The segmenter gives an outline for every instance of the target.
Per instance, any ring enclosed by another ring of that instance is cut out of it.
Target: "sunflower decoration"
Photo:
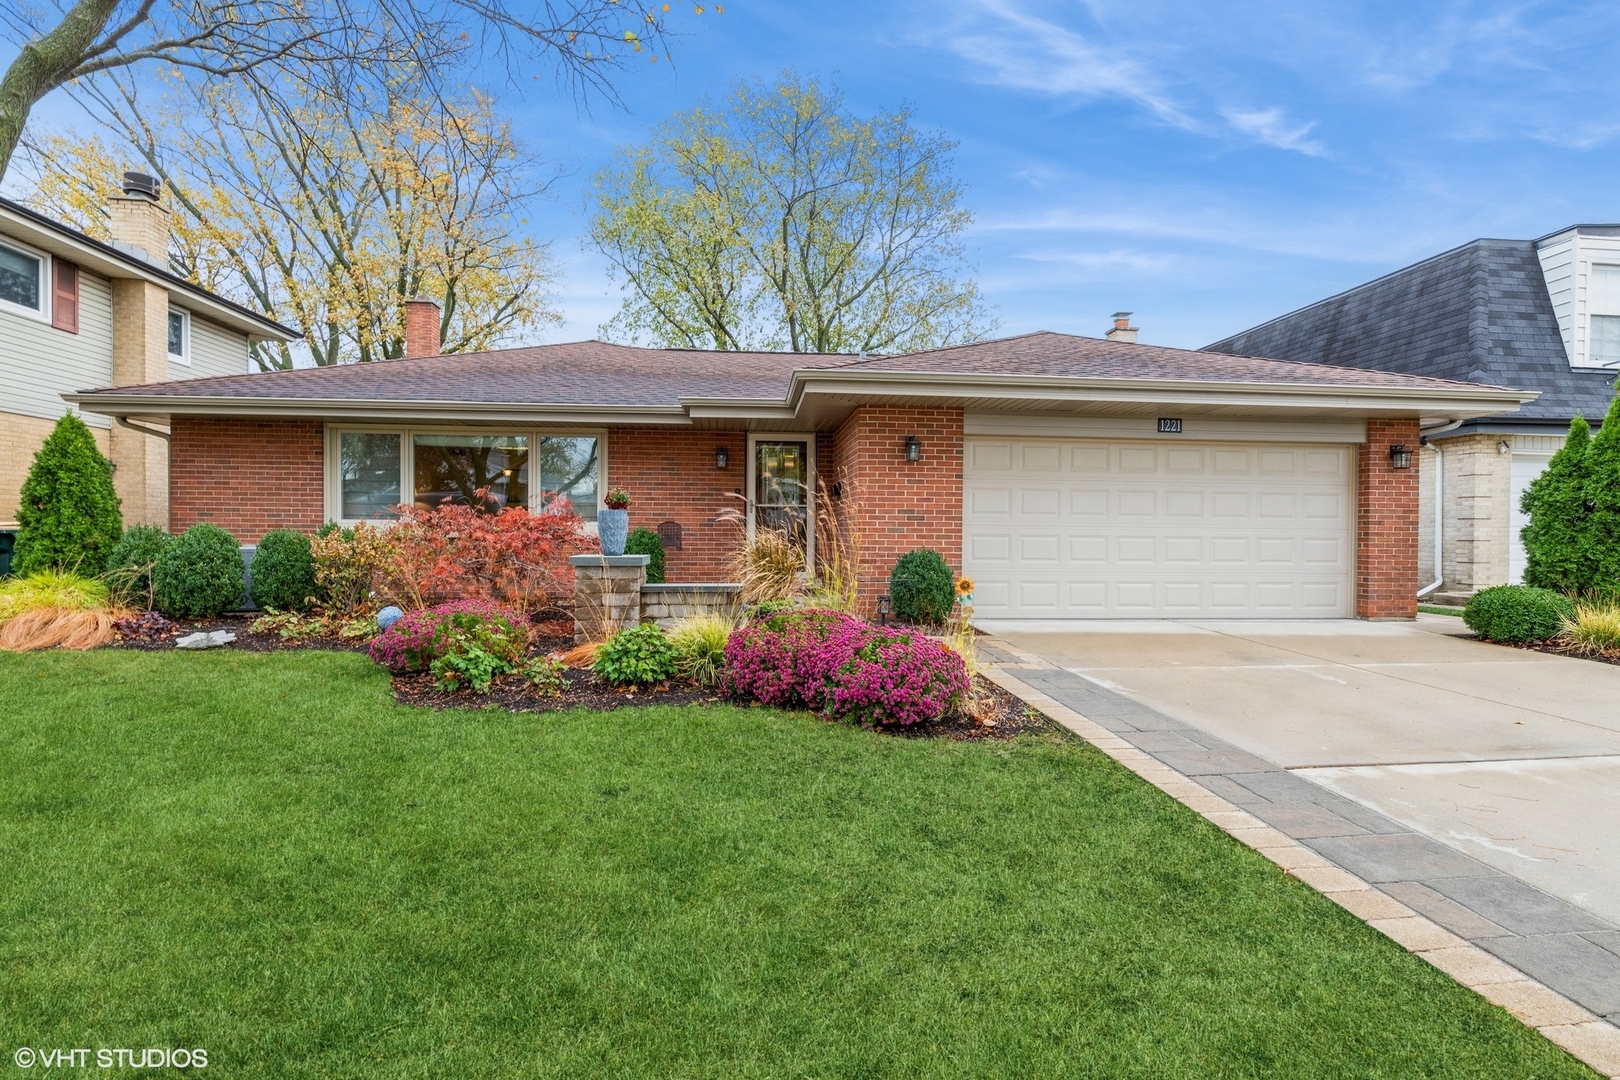
[[[959,604],[971,606],[974,583],[970,578],[964,576],[956,579],[955,585],[956,599]]]

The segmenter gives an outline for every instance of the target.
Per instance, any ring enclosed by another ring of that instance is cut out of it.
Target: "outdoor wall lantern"
[[[1498,453],[1504,455],[1510,454],[1512,450],[1511,444],[1506,440],[1500,440],[1497,446]]]
[[[717,447],[715,451],[715,464],[717,469],[722,470],[726,470],[729,460],[728,450],[724,447]]]
[[[879,596],[877,602],[877,609],[880,616],[880,624],[886,626],[888,617],[892,610],[892,604],[891,597],[887,594]]]
[[[1389,453],[1392,469],[1402,470],[1410,468],[1412,463],[1412,453],[1404,444],[1395,444],[1390,447]]]
[[[918,462],[921,458],[921,443],[915,435],[908,435],[905,440],[904,449],[905,459],[909,462]]]

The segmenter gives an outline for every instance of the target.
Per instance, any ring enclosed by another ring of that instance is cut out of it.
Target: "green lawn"
[[[924,744],[757,708],[662,709],[535,716],[414,710],[393,705],[385,677],[359,655],[205,653],[0,655],[0,1052],[17,1047],[206,1047],[210,1076],[325,1077],[602,1076],[1593,1077],[1569,1057],[1089,748],[1053,738],[994,745]]]

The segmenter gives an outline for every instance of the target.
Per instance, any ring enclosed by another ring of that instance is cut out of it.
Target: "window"
[[[483,508],[495,513],[508,506],[527,507],[529,503],[529,437],[522,435],[486,434],[416,434],[413,440],[414,476],[414,505],[425,511],[444,504],[473,505],[481,497]]]
[[[814,566],[815,552],[813,493],[815,489],[815,435],[806,433],[785,435],[749,435],[748,485],[750,509],[747,532],[751,540],[760,528],[782,531],[805,548],[807,563]]]
[[[47,318],[47,285],[46,276],[48,261],[44,256],[7,244],[0,244],[0,308],[38,318]]]
[[[401,503],[401,437],[398,433],[344,432],[339,436],[338,497],[338,515],[341,521],[355,521],[390,517],[394,507]]]
[[[329,513],[344,522],[389,518],[395,507],[405,502],[424,510],[448,504],[473,505],[483,491],[483,507],[494,512],[509,506],[540,510],[566,499],[576,513],[589,524],[596,521],[601,480],[601,439],[595,435],[545,435],[530,431],[450,431],[443,430],[335,431],[329,444],[335,460],[329,474]]]
[[[568,436],[564,437],[543,437],[540,441],[541,489],[543,506],[551,506],[561,499],[567,498],[576,514],[589,523],[597,519],[599,466],[598,441],[595,437]]]
[[[171,309],[168,314],[167,337],[167,349],[171,359],[184,364],[190,364],[189,350],[191,325],[189,313],[183,311]]]

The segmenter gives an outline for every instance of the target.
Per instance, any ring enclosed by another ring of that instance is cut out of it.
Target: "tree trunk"
[[[117,5],[117,0],[78,0],[55,28],[40,38],[25,44],[0,80],[0,178],[4,177],[23,132],[32,106],[48,93],[68,80],[106,27]]]

